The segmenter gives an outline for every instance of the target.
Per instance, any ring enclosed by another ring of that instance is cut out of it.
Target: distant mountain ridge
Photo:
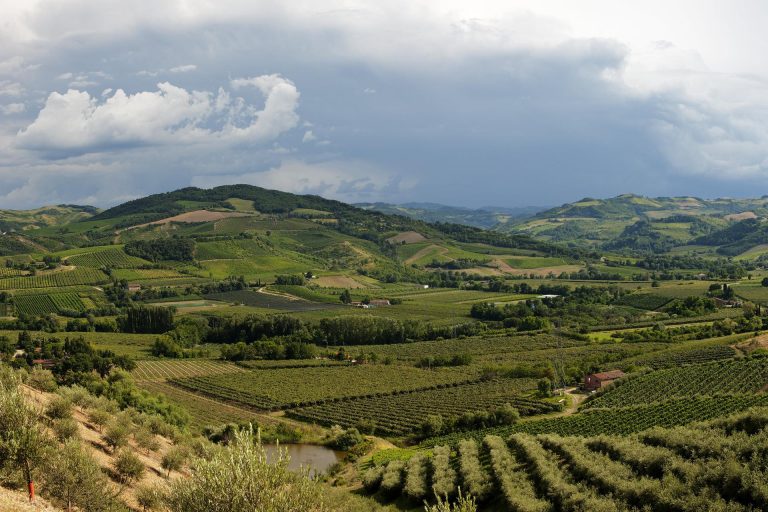
[[[445,222],[468,225],[485,229],[491,229],[501,224],[505,224],[513,220],[528,218],[545,209],[545,207],[528,206],[524,207],[504,207],[488,206],[475,209],[427,202],[413,202],[398,204],[378,202],[374,203],[357,203],[353,206],[368,210],[373,210],[387,214],[402,215],[427,222]]]

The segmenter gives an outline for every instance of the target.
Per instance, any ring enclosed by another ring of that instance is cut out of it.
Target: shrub
[[[255,441],[252,431],[236,432],[233,442],[215,453],[210,460],[196,459],[193,464],[194,470],[189,478],[177,479],[172,483],[166,500],[170,512],[205,512],[213,510],[232,512],[250,512],[256,510],[263,512],[323,512],[329,510],[318,484],[310,480],[307,473],[295,473],[288,469],[288,458],[282,455],[268,463],[266,453],[261,444]]]
[[[124,486],[129,485],[135,481],[139,481],[143,476],[146,468],[141,460],[133,452],[126,450],[122,450],[115,459],[113,465],[117,481]]]
[[[47,406],[45,412],[46,416],[53,420],[71,418],[72,416],[72,404],[70,400],[61,396],[57,396],[52,399]]]
[[[64,442],[67,440],[79,437],[79,427],[77,422],[71,418],[61,418],[53,421],[52,428],[57,438],[60,442]]]

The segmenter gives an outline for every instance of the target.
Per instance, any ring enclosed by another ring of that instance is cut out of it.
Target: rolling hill
[[[354,205],[367,210],[374,210],[382,213],[394,215],[402,215],[427,222],[447,222],[467,225],[480,228],[489,229],[515,221],[528,218],[546,208],[532,206],[511,208],[490,206],[474,209],[444,205],[435,203],[408,203],[400,204],[378,203],[359,203]]]
[[[768,197],[749,199],[702,199],[694,197],[667,197],[649,198],[632,194],[625,194],[613,198],[603,199],[586,198],[538,213],[531,218],[498,226],[498,230],[510,233],[527,234],[538,239],[575,245],[599,247],[611,251],[665,252],[677,247],[696,244],[715,247],[727,244],[736,244],[732,250],[726,249],[719,254],[733,255],[765,242],[761,236],[754,234],[756,219],[765,218],[768,213]],[[740,244],[741,237],[751,237]],[[715,234],[723,230],[721,237]]]

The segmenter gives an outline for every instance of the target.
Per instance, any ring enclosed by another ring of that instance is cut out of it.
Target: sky
[[[426,1],[294,0],[287,2],[252,0],[0,0],[0,208],[30,208],[50,204],[88,204],[104,207],[149,194],[185,187],[243,183],[355,202],[435,202],[469,207],[555,205],[584,198],[634,193],[652,196],[750,197],[768,194],[768,65],[764,29],[768,24],[768,4],[757,0],[710,1],[706,0],[586,0]]]

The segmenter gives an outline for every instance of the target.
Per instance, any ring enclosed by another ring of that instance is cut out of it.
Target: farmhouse
[[[584,388],[588,391],[594,391],[608,384],[625,376],[625,373],[620,370],[612,370],[610,371],[586,375],[584,382]]]
[[[369,301],[369,305],[372,307],[389,306],[391,305],[389,300],[385,299],[373,299]]]
[[[140,291],[141,289],[141,285],[137,284],[129,284],[128,286],[128,290],[130,293],[134,293]]]
[[[34,359],[32,362],[34,366],[39,366],[43,368],[43,369],[47,369],[49,370],[54,368],[56,364],[56,360],[50,359]]]

